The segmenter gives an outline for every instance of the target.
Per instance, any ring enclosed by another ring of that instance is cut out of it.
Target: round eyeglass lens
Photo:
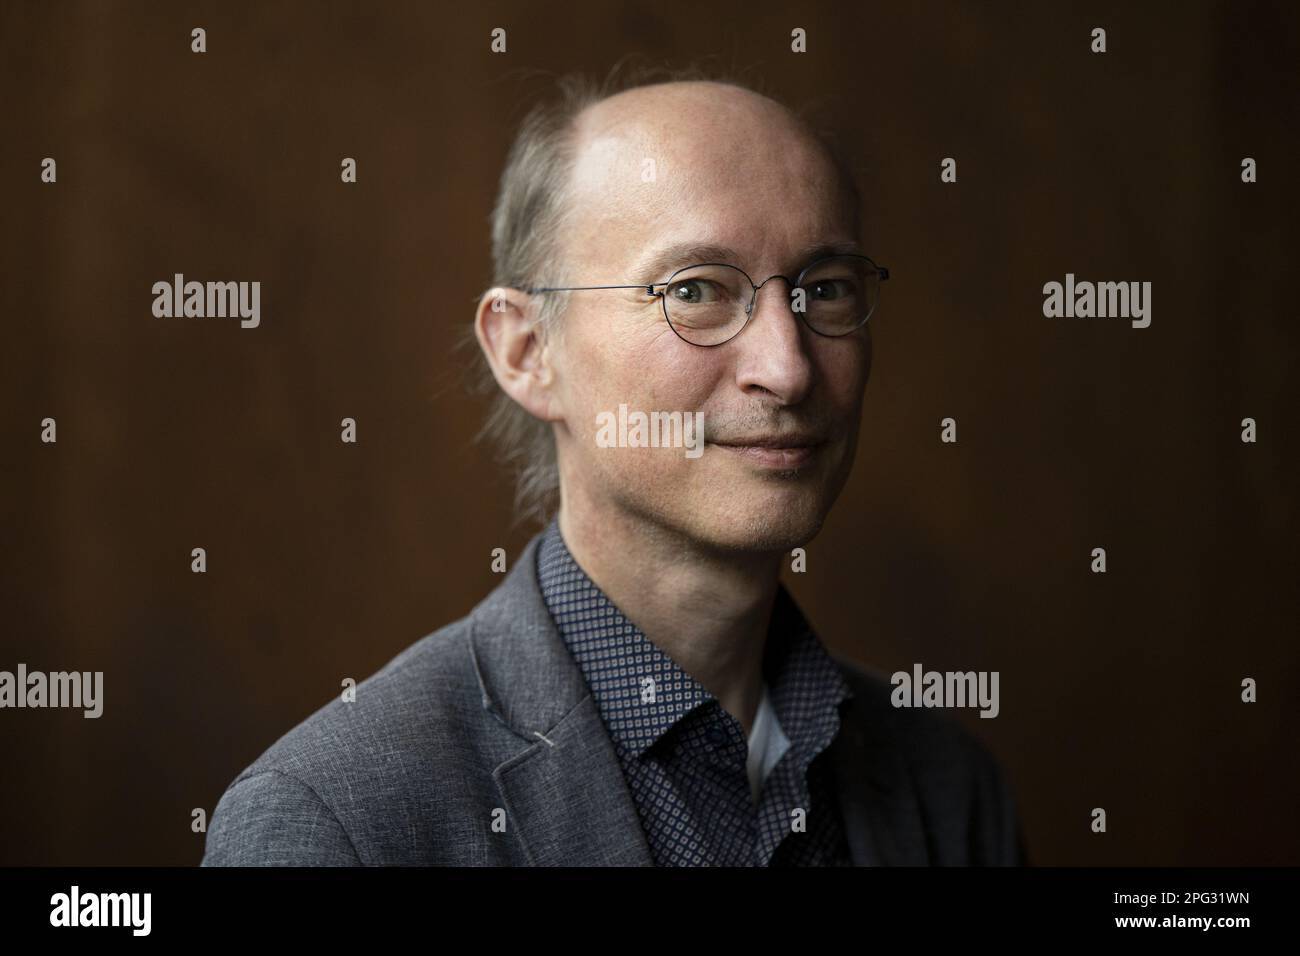
[[[707,264],[687,267],[673,274],[664,290],[663,299],[666,318],[676,334],[690,343],[707,346],[721,343],[735,335],[747,320],[747,309],[753,294],[753,288],[748,278],[739,269],[723,264]]]
[[[869,319],[879,299],[880,275],[876,267],[864,257],[846,255],[829,258],[812,264],[803,274],[796,289],[792,291],[792,308],[797,312],[802,311],[803,318],[814,331],[827,336],[845,335],[859,328]]]

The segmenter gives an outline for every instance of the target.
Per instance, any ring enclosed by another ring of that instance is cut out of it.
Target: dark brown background
[[[1296,745],[1296,308],[1297,12],[1294,4],[794,4],[483,4],[469,14],[429,4],[5,4],[0,10],[5,108],[3,151],[3,615],[0,669],[105,671],[105,716],[62,711],[0,711],[0,864],[197,863],[204,843],[189,819],[281,733],[418,638],[465,613],[494,585],[490,549],[519,550],[531,529],[510,527],[510,485],[473,438],[484,406],[464,392],[451,344],[489,278],[487,215],[513,125],[543,85],[524,71],[604,70],[631,51],[682,63],[708,56],[748,69],[788,102],[820,101],[860,163],[873,255],[894,271],[874,327],[875,356],[856,473],[793,588],[831,649],[878,669],[1000,670],[1001,717],[958,714],[1000,756],[1018,793],[1033,861],[1052,864],[1300,863]],[[1041,286],[1070,272],[1082,279],[1153,281],[1153,324],[1043,318]],[[263,323],[151,317],[151,284],[176,272],[201,280],[261,280]],[[938,183],[942,157],[959,159],[959,185]],[[939,443],[938,421],[958,418],[959,444]],[[1109,573],[1088,573],[1092,547],[1108,548]],[[809,54],[788,52],[792,27],[809,30]],[[359,184],[339,183],[342,157],[358,158]],[[1259,420],[1259,444],[1239,442],[1241,417]],[[1260,681],[1259,704],[1238,701],[1243,676]],[[1107,27],[1109,53],[1089,53],[1089,30]],[[38,442],[42,417],[58,419],[58,445]],[[492,27],[508,28],[508,54],[488,52]],[[1260,183],[1240,183],[1241,157],[1258,159]],[[359,444],[339,443],[342,417],[358,419]],[[189,53],[191,27],[207,28],[209,53]],[[1091,807],[1109,811],[1109,833],[1089,832]],[[58,159],[58,185],[38,181],[44,156]],[[188,570],[194,546],[208,549],[208,574]]]

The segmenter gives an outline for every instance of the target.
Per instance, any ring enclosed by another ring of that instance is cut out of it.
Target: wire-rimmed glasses
[[[875,264],[869,257],[855,254],[839,254],[815,260],[804,268],[794,281],[778,273],[756,285],[745,271],[728,263],[703,263],[680,268],[663,283],[569,287],[536,287],[523,290],[530,293],[638,288],[661,299],[665,317],[672,330],[687,343],[707,348],[721,345],[738,335],[751,319],[759,290],[773,278],[783,278],[790,287],[790,307],[817,334],[830,337],[847,335],[867,324],[880,299],[880,283],[889,277],[889,269]]]

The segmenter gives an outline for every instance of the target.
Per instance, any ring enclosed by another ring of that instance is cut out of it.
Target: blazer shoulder
[[[362,861],[350,838],[337,818],[310,786],[279,770],[263,770],[240,776],[224,793],[215,810],[206,836],[205,853],[200,866],[338,866],[359,865]]]
[[[266,770],[278,770],[311,783],[316,775],[336,773],[340,764],[387,752],[397,742],[419,732],[420,728],[441,726],[450,730],[467,708],[478,710],[478,685],[466,644],[468,622],[463,618],[417,640],[355,686],[349,700],[337,695],[290,729],[240,774],[241,778]]]
[[[391,836],[383,828],[428,819],[430,799],[453,796],[490,757],[480,753],[488,734],[477,677],[467,645],[468,618],[463,618],[420,638],[355,687],[350,700],[335,697],[281,736],[233,779],[212,811],[204,865],[367,864],[371,855],[388,858],[391,847],[377,848]]]
[[[1021,865],[1029,863],[1017,801],[1004,767],[989,748],[948,711],[932,708],[896,707],[892,700],[894,685],[884,673],[835,657],[855,695],[847,717],[876,749],[888,751],[890,761],[904,772],[930,832],[936,862],[964,862],[984,864]]]

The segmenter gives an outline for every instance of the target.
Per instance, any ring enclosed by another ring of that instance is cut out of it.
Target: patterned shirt
[[[757,803],[753,800],[747,768],[748,745],[741,722],[723,710],[717,699],[629,621],[574,561],[554,520],[545,531],[537,553],[538,575],[544,600],[569,651],[584,674],[620,762],[655,861],[659,866],[847,866],[851,863],[829,767],[822,755],[840,728],[839,703],[853,695],[844,678],[783,587],[779,588],[765,645],[762,669],[776,717],[791,744],[763,782]]]

